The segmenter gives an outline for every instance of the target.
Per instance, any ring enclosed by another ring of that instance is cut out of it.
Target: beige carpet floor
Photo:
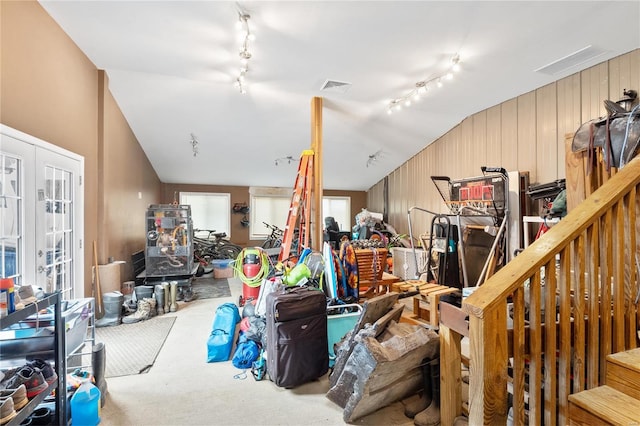
[[[317,381],[290,390],[279,388],[267,379],[259,382],[254,380],[249,371],[245,380],[233,378],[242,371],[233,366],[230,361],[218,363],[206,363],[207,348],[206,344],[216,309],[221,303],[236,302],[242,291],[242,283],[236,278],[229,280],[232,296],[227,298],[196,300],[188,303],[180,302],[178,312],[166,314],[177,318],[153,366],[147,374],[108,378],[108,397],[101,413],[101,426],[125,425],[343,425],[342,409],[325,397],[329,384],[326,376]],[[413,421],[404,416],[402,403],[397,402],[353,423],[361,425],[413,425]]]

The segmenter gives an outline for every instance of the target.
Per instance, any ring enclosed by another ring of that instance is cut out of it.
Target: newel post
[[[470,359],[469,424],[476,425],[505,425],[507,418],[507,370],[508,362],[507,315],[507,305],[505,299],[496,304],[492,305],[490,309],[483,312],[482,318],[473,314],[469,316],[470,324],[469,333]]]

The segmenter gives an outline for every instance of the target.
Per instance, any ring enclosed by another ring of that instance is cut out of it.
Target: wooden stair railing
[[[514,424],[551,425],[568,423],[569,395],[599,386],[606,377],[606,355],[634,348],[638,345],[638,262],[640,255],[640,157],[636,157],[573,210],[555,226],[489,279],[463,302],[463,310],[469,317],[470,386],[469,423],[475,425],[505,424],[507,419],[507,382],[512,380]]]

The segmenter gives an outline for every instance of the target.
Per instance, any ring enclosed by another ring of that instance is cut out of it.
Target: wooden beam
[[[314,162],[313,167],[314,171],[313,188],[313,201],[312,234],[312,241],[311,245],[314,251],[322,252],[323,234],[322,203],[323,193],[322,152],[322,117],[323,97],[313,97],[311,103],[311,148],[314,152]]]

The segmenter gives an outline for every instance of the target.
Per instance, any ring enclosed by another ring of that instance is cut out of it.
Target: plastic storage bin
[[[49,358],[53,356],[54,348],[54,318],[53,307],[49,306],[46,313],[33,315],[18,323],[4,330],[0,336],[0,351],[3,360],[23,358],[26,353],[43,358]],[[87,336],[88,324],[93,315],[93,298],[87,298],[60,302],[63,310],[62,314],[66,327],[66,355],[68,356],[78,350],[84,343]]]
[[[336,357],[334,350],[334,345],[340,341],[346,334],[354,328],[362,312],[362,306],[358,304],[347,304],[343,305],[327,306],[327,330],[328,340],[329,362],[329,367],[333,367]],[[356,311],[333,314],[331,312],[338,312],[341,310],[349,307],[349,311],[354,309]]]
[[[214,278],[218,279],[221,278],[231,278],[234,276],[234,272],[232,266],[233,259],[215,259],[211,261],[213,269]]]

